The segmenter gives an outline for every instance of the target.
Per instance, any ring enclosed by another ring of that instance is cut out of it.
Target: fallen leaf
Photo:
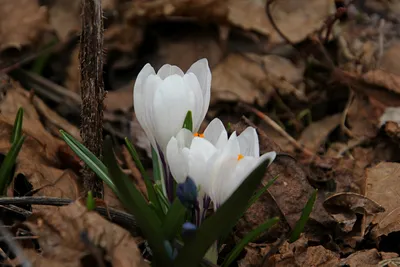
[[[377,266],[380,261],[387,259],[393,258],[398,256],[397,253],[392,253],[378,252],[377,249],[371,249],[369,250],[364,250],[358,251],[352,254],[346,258],[341,260],[340,262],[340,266],[361,267],[373,267]]]
[[[11,1],[0,1],[0,52],[10,48],[15,48],[19,50],[24,47],[32,44],[39,39],[41,35],[45,32],[48,26],[47,23],[47,8],[39,5],[38,0],[15,0]]]
[[[384,208],[374,201],[362,195],[350,192],[343,193],[337,193],[333,195],[326,198],[323,204],[324,207],[334,219],[338,222],[339,226],[343,232],[348,233],[352,231],[355,224],[356,224],[357,220],[356,214],[367,215],[373,215],[384,212],[385,210]],[[362,236],[364,233],[364,229],[362,229]]]
[[[162,0],[156,2],[138,1],[132,2],[126,13],[126,19],[134,21],[144,17],[148,19],[156,19],[161,17],[177,15],[204,18],[221,22],[221,21],[240,28],[257,32],[268,36],[271,44],[281,43],[282,39],[272,26],[265,12],[265,0],[248,1],[238,0],[219,1],[217,0],[200,1],[186,0]],[[332,2],[327,0],[320,0],[304,1],[293,0],[289,1],[276,1],[271,7],[271,13],[277,25],[280,29],[293,42],[298,42],[303,40],[310,34],[319,29],[328,15],[332,13],[334,7]],[[306,4],[307,8],[303,8]]]
[[[299,143],[303,145],[311,151],[315,153],[319,150],[321,146],[331,132],[339,125],[341,120],[342,114],[336,114],[331,116],[327,116],[323,119],[319,121],[311,123],[301,134],[299,139]]]
[[[149,266],[143,259],[134,239],[126,230],[118,226],[107,221],[97,213],[92,211],[88,211],[80,202],[76,202],[70,205],[58,208],[54,211],[48,211],[44,210],[39,213],[34,213],[24,224],[33,234],[39,236],[37,240],[42,251],[40,256],[61,262],[70,263],[70,266],[80,266],[84,258],[91,255],[99,260],[117,267],[139,267]],[[102,249],[97,251],[97,257],[92,253],[98,249]]]
[[[398,210],[400,203],[399,189],[400,184],[398,181],[400,177],[400,163],[383,162],[366,170],[367,183],[366,192],[366,196],[379,203],[385,208],[385,212],[378,214],[373,217],[373,223],[378,225],[374,230],[374,235],[377,237],[388,234],[395,231],[400,231],[400,214]]]
[[[400,47],[400,42],[398,41],[394,41],[396,42],[391,43],[389,47],[385,50],[380,61],[379,68],[380,69],[390,74],[390,73],[396,75],[400,75],[400,63],[399,65],[400,59],[400,55],[399,51]]]
[[[108,91],[104,100],[105,109],[111,112],[122,111],[120,112],[126,113],[133,108],[133,86],[125,86],[127,87],[123,88],[113,91]]]
[[[363,75],[362,78],[366,83],[377,85],[387,89],[388,90],[397,94],[400,94],[400,76],[380,69],[376,69],[368,72]]]
[[[213,77],[212,82],[212,90],[211,103],[215,103],[219,101],[242,101],[249,104],[257,103],[260,105],[265,105],[269,98],[263,91],[264,91],[260,83],[265,79],[266,75],[259,64],[238,54],[231,54],[215,67],[212,72]],[[272,87],[269,92],[272,93]]]
[[[56,33],[59,40],[63,42],[67,41],[70,34],[80,32],[81,22],[80,16],[81,12],[81,1],[77,0],[57,0],[55,1],[51,1],[49,8],[49,22]]]
[[[267,263],[263,266],[281,267],[292,266],[315,266],[334,267],[338,265],[339,261],[339,256],[338,254],[326,249],[322,245],[316,246],[308,246],[307,240],[302,237],[295,242],[290,244],[286,241],[279,249],[279,253],[274,255],[269,258]]]
[[[371,100],[361,95],[357,94],[354,99],[349,108],[347,116],[347,120],[351,130],[352,134],[360,138],[371,138],[375,137],[378,131],[379,118],[383,112],[383,111],[371,104]]]

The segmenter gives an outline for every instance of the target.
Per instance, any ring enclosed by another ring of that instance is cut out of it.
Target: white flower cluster
[[[270,163],[275,159],[276,153],[270,152],[260,156],[258,135],[253,127],[249,127],[238,136],[235,131],[229,137],[223,124],[217,117],[211,122],[203,133],[197,133],[207,112],[210,101],[211,73],[207,59],[201,59],[193,64],[185,74],[179,67],[166,64],[156,73],[153,67],[149,64],[145,65],[139,74],[134,87],[134,106],[137,119],[144,130],[152,145],[161,159],[165,159],[167,172],[171,174],[177,183],[184,183],[187,177],[191,178],[199,189],[198,198],[200,209],[204,207],[205,199],[209,198],[213,203],[215,209],[227,200],[249,174],[263,161],[268,158]],[[192,111],[193,132],[182,128],[187,112]]]

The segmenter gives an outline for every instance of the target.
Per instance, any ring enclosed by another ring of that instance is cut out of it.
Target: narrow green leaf
[[[231,230],[232,221],[245,211],[249,200],[253,194],[263,177],[269,162],[269,159],[265,159],[261,164],[259,164],[232,195],[213,215],[205,220],[197,231],[194,237],[188,242],[184,246],[180,251],[175,261],[175,267],[197,266],[209,248],[219,237],[224,235]]]
[[[161,229],[162,224],[159,218],[154,211],[150,208],[142,195],[134,185],[130,181],[126,174],[122,172],[115,158],[110,138],[106,138],[105,143],[105,151],[107,151],[104,156],[106,164],[109,170],[110,175],[119,193],[120,199],[126,208],[134,215],[138,225],[148,242],[153,252],[154,260],[157,266],[157,263],[163,266],[171,266],[171,261],[163,244],[166,239],[163,232],[162,227]]]
[[[100,178],[118,195],[118,193],[114,184],[109,176],[108,171],[105,165],[91,152],[84,146],[69,134],[62,130],[60,130],[61,135],[63,139],[77,156],[89,166],[98,176]]]
[[[23,117],[24,111],[22,107],[20,108],[19,108],[17,113],[13,127],[10,143],[12,144],[22,136],[22,129]]]
[[[6,193],[6,189],[12,177],[11,176],[12,169],[15,163],[17,157],[19,153],[25,139],[25,136],[20,136],[19,139],[14,142],[1,165],[0,170],[0,194],[3,195]]]
[[[158,155],[154,148],[152,148],[152,159],[153,171],[153,175],[155,183],[158,183],[163,180],[162,179],[159,160],[158,159]]]
[[[247,244],[251,242],[256,238],[262,233],[266,231],[274,225],[279,221],[279,217],[275,217],[271,219],[260,225],[255,229],[248,233],[235,247],[227,256],[221,266],[224,267],[228,267],[238,256]]]
[[[245,213],[250,207],[252,205],[260,198],[262,194],[266,192],[271,185],[275,182],[278,177],[279,176],[275,176],[274,178],[269,181],[268,182],[265,186],[256,192],[249,201],[247,206],[243,213],[239,215],[236,219],[237,220],[232,221],[232,225],[231,228],[232,228],[236,225],[238,221]],[[228,233],[224,236],[222,236],[219,243],[222,244],[227,237],[228,237],[229,233]]]
[[[154,189],[153,184],[143,166],[141,162],[138,154],[132,143],[130,142],[128,138],[125,138],[125,143],[128,150],[136,165],[141,173],[145,183],[150,203],[154,203],[153,204],[157,211],[158,210],[157,212],[163,212],[161,205],[161,204]]]
[[[185,218],[186,209],[179,200],[180,199],[176,198],[170,207],[164,221],[163,222],[163,228],[165,237],[169,240],[173,240],[181,228]]]
[[[170,205],[169,201],[166,197],[162,191],[162,190],[158,184],[154,184],[154,189],[158,197],[158,198],[163,206],[164,210],[166,210],[167,211]]]
[[[291,243],[297,240],[300,236],[303,231],[305,226],[312,211],[315,201],[316,201],[318,189],[315,189],[308,200],[303,210],[300,218],[297,222],[294,228],[290,238],[289,241]]]
[[[268,182],[265,186],[255,193],[251,199],[250,200],[247,208],[246,209],[246,210],[252,205],[260,198],[262,194],[266,192],[271,185],[277,180],[278,176],[275,176],[274,178],[269,181]]]
[[[182,128],[188,129],[189,131],[193,131],[193,124],[192,115],[192,111],[189,110],[186,115]]]
[[[87,210],[90,211],[94,210],[96,206],[95,201],[93,195],[91,191],[89,191],[87,196],[86,203]]]

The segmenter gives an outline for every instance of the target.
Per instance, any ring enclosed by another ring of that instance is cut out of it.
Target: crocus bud
[[[197,228],[196,225],[190,222],[185,222],[182,226],[182,231],[181,233],[183,238],[188,238],[193,237]]]
[[[181,183],[177,185],[177,187],[176,192],[177,196],[183,205],[188,208],[192,208],[196,206],[197,204],[197,189],[196,185],[193,180],[189,177],[187,177],[184,183]]]

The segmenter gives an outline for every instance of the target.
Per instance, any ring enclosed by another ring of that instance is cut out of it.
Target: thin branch
[[[81,127],[81,134],[84,145],[100,159],[102,155],[103,138],[102,134],[103,124],[103,102],[105,95],[104,91],[103,74],[103,15],[101,5],[101,1],[97,0],[83,0],[82,11],[82,29],[79,56],[81,72],[81,78],[80,82],[81,88],[81,98],[82,100],[81,113],[82,122]],[[85,194],[91,190],[96,198],[103,198],[103,183],[87,165],[83,172],[83,182]]]

